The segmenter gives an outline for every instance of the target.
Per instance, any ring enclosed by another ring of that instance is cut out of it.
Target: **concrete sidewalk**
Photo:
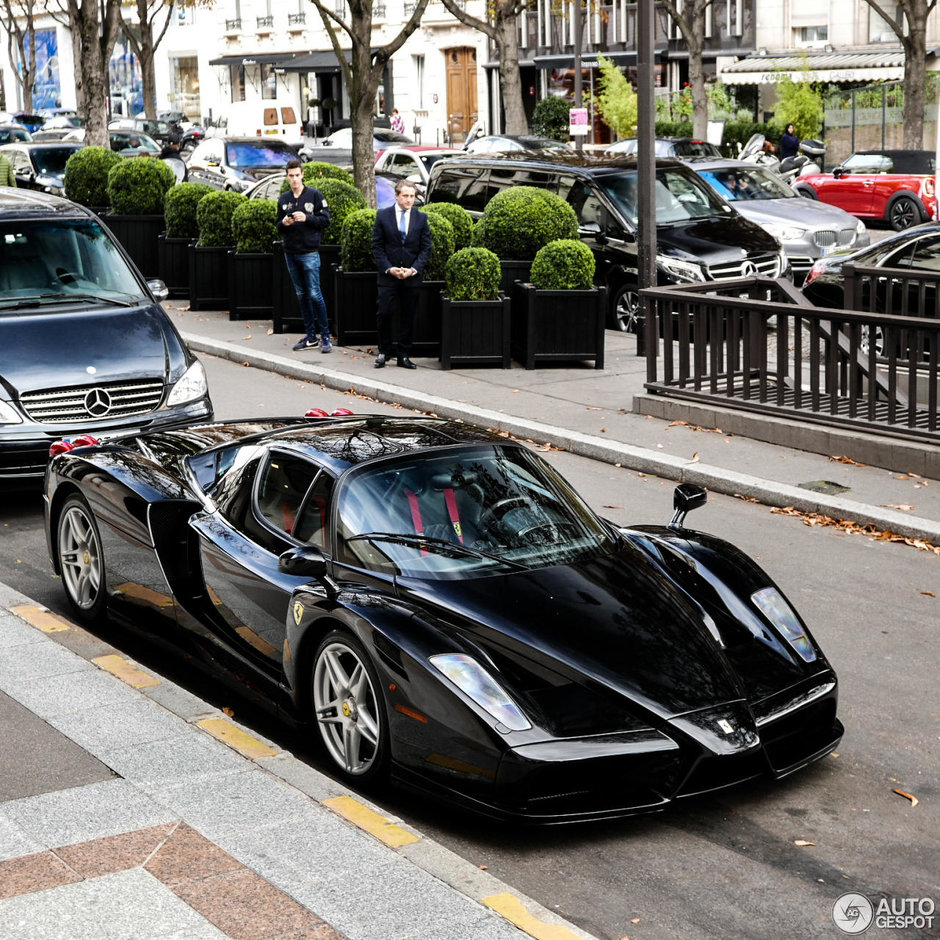
[[[327,356],[316,350],[293,353],[298,334],[273,334],[271,321],[230,321],[226,312],[189,311],[187,301],[170,301],[163,304],[193,350],[342,390],[353,389],[363,396],[503,430],[521,438],[545,442],[582,455],[668,479],[699,483],[711,490],[893,532],[902,537],[940,544],[940,480],[926,478],[926,467],[935,466],[938,448],[829,429],[813,438],[824,452],[818,453],[755,439],[760,436],[803,442],[807,429],[771,418],[741,421],[741,416],[713,409],[697,410],[675,401],[666,418],[636,412],[646,405],[663,409],[664,399],[644,400],[645,360],[635,355],[635,336],[608,331],[605,368],[597,371],[590,364],[533,369],[464,368],[446,371],[433,359],[416,359],[419,368],[411,372],[391,365],[376,371],[372,348],[337,347]],[[728,431],[738,425],[755,436]]]
[[[144,669],[95,636],[47,612],[0,583],[0,719],[4,726],[5,752],[0,780],[0,936],[5,940],[447,940],[512,940],[529,936],[551,940],[583,940],[590,936],[407,826],[151,670]]]

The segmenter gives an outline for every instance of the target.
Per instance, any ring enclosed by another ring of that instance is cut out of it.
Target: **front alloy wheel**
[[[89,623],[99,621],[104,615],[105,595],[104,563],[99,534],[90,509],[85,499],[76,494],[70,497],[64,505],[58,521],[56,545],[61,576],[68,600],[80,618]]]
[[[611,328],[624,332],[636,333],[640,327],[640,301],[639,292],[637,286],[626,284],[617,288],[613,294],[609,319]]]
[[[376,778],[384,772],[388,747],[388,733],[383,704],[378,693],[378,680],[363,648],[352,636],[334,630],[322,642],[317,652],[313,670],[313,705],[315,718],[328,755],[344,776],[363,782]]]

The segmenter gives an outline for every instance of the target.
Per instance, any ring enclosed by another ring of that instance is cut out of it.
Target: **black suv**
[[[426,201],[458,203],[478,218],[490,198],[505,188],[526,185],[547,189],[565,198],[577,213],[581,239],[592,249],[596,260],[595,282],[609,288],[609,326],[622,330],[635,330],[639,304],[636,200],[637,166],[635,158],[538,158],[527,155],[504,154],[500,156],[448,157],[431,168]],[[772,277],[791,277],[786,256],[776,239],[721,200],[682,162],[663,159],[656,163],[657,272],[660,285],[733,278],[756,274]]]
[[[158,300],[167,295],[162,281],[145,282],[121,247],[89,209],[53,195],[0,187],[0,392],[0,485],[42,477],[51,444],[62,437],[127,435],[211,420],[213,412],[203,366],[190,352]]]

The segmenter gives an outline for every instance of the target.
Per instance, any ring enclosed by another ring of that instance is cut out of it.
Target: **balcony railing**
[[[256,26],[257,29],[268,29],[273,28],[274,23],[274,19],[273,15],[268,15],[266,16],[257,17]]]
[[[288,25],[291,26],[305,25],[305,13],[299,12],[300,13],[288,14]]]
[[[242,22],[241,18],[237,18],[233,19],[226,19],[225,24],[226,32],[238,31],[242,29]]]

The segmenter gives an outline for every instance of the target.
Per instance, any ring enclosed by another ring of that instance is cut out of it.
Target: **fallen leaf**
[[[905,504],[887,504],[886,508],[891,508],[896,510],[908,512],[913,511],[915,507],[913,505]]]
[[[244,367],[250,367],[250,365],[251,365],[249,361],[244,361],[240,363]]]
[[[687,426],[689,422],[679,419],[678,419],[671,422],[667,427],[683,426]]]
[[[928,590],[924,590],[920,592],[923,595],[932,597],[936,598],[936,594],[933,592]]]
[[[600,429],[600,433],[606,433],[607,430],[606,427],[604,427]]]
[[[612,509],[622,509],[623,507],[618,505],[606,504],[601,508]]]
[[[485,865],[479,865],[480,870],[484,870],[484,871],[488,870],[488,865],[483,864]]]
[[[847,456],[830,456],[829,459],[832,462],[847,464],[860,467],[865,467],[866,465],[855,460]]]
[[[231,708],[226,706],[222,708],[223,713],[230,717],[234,717],[234,710]]]
[[[913,795],[903,791],[899,789],[894,789],[893,792],[911,801],[911,806],[914,807],[918,806],[919,801],[917,797]]]
[[[699,452],[695,452],[689,462],[692,463],[698,462],[700,458],[700,456]]]
[[[640,923],[640,918],[633,918],[631,921],[632,924],[636,924]]]
[[[734,494],[734,498],[736,498],[748,502],[756,503],[760,501],[757,498],[743,495],[741,494]]]
[[[807,846],[815,846],[817,843],[805,840],[799,839],[794,841],[794,845],[802,847]]]
[[[275,329],[271,328],[266,331],[267,335],[274,335],[274,330]]]

